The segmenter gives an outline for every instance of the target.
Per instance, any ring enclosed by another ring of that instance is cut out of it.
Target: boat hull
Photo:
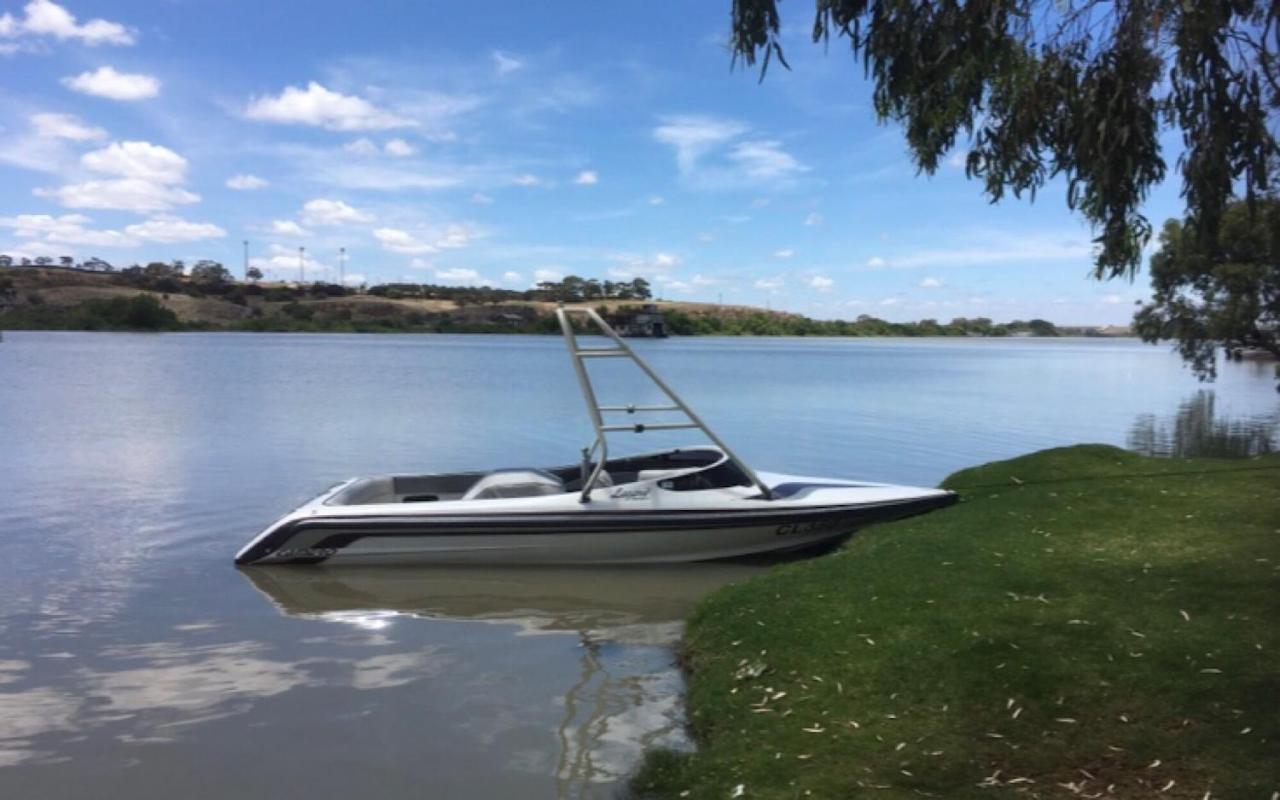
[[[627,564],[675,563],[724,559],[813,547],[846,536],[867,525],[911,516],[954,503],[955,494],[937,492],[911,500],[861,505],[730,512],[622,512],[543,514],[366,517],[362,518],[310,516],[285,520],[266,532],[236,558],[238,564]]]

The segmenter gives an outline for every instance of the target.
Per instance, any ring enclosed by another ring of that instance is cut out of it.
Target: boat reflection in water
[[[555,723],[556,753],[524,754],[524,759],[553,772],[560,797],[611,796],[609,785],[625,779],[646,747],[687,747],[680,693],[683,686],[671,651],[696,600],[714,589],[760,572],[761,562],[700,564],[637,568],[357,567],[248,567],[241,572],[286,615],[378,630],[404,619],[450,620],[519,625],[519,635],[569,635],[578,638],[577,674],[566,674],[560,717]],[[518,644],[510,669],[520,670]],[[495,767],[512,756],[494,753]]]

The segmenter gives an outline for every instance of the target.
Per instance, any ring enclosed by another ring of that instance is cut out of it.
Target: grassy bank
[[[636,796],[709,798],[984,797],[1269,797],[1280,788],[1280,623],[1280,455],[1246,460],[1155,460],[1105,446],[1083,446],[1043,452],[955,473],[944,485],[962,491],[964,502],[943,512],[869,530],[833,556],[783,567],[709,596],[691,618],[682,654],[688,674],[688,713],[698,753],[651,752],[632,785]]]

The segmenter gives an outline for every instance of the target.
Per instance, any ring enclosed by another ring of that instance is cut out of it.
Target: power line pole
[[[301,286],[305,284],[305,263],[304,261],[305,247],[299,246],[298,250],[299,254],[299,260],[300,280],[299,285]]]

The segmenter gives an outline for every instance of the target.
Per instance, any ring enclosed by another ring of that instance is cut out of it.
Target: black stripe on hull
[[[885,503],[784,509],[757,509],[741,511],[640,511],[582,512],[570,514],[489,515],[345,518],[341,517],[312,517],[296,520],[273,531],[236,562],[242,565],[256,562],[280,550],[296,535],[324,531],[330,534],[306,549],[336,552],[365,537],[387,537],[580,534],[617,535],[691,529],[707,530],[768,525],[830,527],[833,533],[913,516],[951,505],[959,499],[954,493],[921,499]],[[324,562],[330,555],[300,555],[296,558],[276,561],[272,564],[308,564]]]

